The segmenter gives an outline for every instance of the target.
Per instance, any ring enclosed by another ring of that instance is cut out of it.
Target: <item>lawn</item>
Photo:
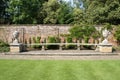
[[[53,60],[47,61],[49,60],[0,60],[0,80],[120,80],[120,61],[118,60],[113,60],[115,61],[110,60],[106,61],[86,61],[70,60],[66,61],[62,60],[61,61]]]

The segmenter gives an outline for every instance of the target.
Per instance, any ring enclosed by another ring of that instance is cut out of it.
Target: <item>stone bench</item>
[[[62,46],[65,45],[77,45],[77,50],[80,50],[80,46],[88,45],[89,46],[97,46],[99,48],[98,51],[107,53],[108,51],[108,53],[111,52],[112,52],[112,45],[110,44],[103,44],[105,45],[101,44],[97,44],[87,43],[40,43],[38,44],[25,44],[28,45],[41,45],[42,46],[42,50],[45,50],[45,46],[48,45],[59,45],[59,50],[62,50]]]
[[[27,46],[38,45],[42,46],[42,50],[45,50],[45,46],[48,45],[59,45],[59,50],[62,50],[63,49],[63,45],[76,45],[77,46],[77,50],[80,50],[80,46],[88,45],[89,46],[97,46],[98,50],[98,51],[107,53],[112,52],[112,45],[108,44],[104,45],[102,44],[103,45],[99,44],[83,43],[41,43],[37,44],[39,43],[36,43],[32,44],[21,44],[17,45],[13,44],[10,45],[10,51],[13,52],[20,52],[25,50],[25,47],[23,46]]]

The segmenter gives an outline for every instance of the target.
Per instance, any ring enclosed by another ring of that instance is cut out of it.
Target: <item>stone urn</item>
[[[13,33],[13,43],[20,43],[18,41],[19,33],[20,32],[16,31],[14,32]]]
[[[102,34],[104,38],[105,39],[101,42],[103,43],[100,43],[99,47],[99,51],[103,53],[111,53],[112,51],[112,44],[109,43],[107,39],[110,33],[106,28],[105,30],[103,30]]]
[[[102,44],[108,44],[108,39],[107,41],[108,35],[111,33],[106,29],[104,30],[103,30],[102,34],[104,38],[104,41],[103,39]]]
[[[20,44],[18,40],[19,34],[19,32],[18,31],[14,31],[13,34],[13,41],[10,45],[10,52],[14,53],[18,52],[18,53],[22,51],[25,51],[26,49],[25,44],[24,46],[21,42]]]

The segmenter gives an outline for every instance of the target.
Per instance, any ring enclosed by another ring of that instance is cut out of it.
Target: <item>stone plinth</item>
[[[99,51],[105,53],[112,53],[112,45],[100,45],[99,47]]]
[[[21,43],[18,43],[14,44],[16,43],[11,43],[10,46],[10,52],[16,52],[14,53],[18,52],[18,53],[22,51],[23,51],[24,47]]]

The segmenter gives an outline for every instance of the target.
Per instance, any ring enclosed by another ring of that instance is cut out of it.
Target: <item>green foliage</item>
[[[31,1],[25,0],[9,0],[9,4],[8,2],[9,6],[7,9],[7,10],[9,13],[11,17],[10,17],[13,23],[18,24],[35,24],[39,22],[37,22],[39,18],[38,16],[41,14],[39,14],[39,10],[41,10],[42,4],[44,1],[45,0],[29,0]]]
[[[106,29],[110,31],[114,30],[113,29],[112,25],[108,24],[110,23],[105,23],[103,26],[102,30]]]
[[[120,25],[118,26],[116,26],[116,30],[114,35],[119,45],[120,43]]]
[[[57,14],[57,19],[59,24],[68,24],[72,22],[73,21],[73,17],[71,9],[72,11],[72,9],[70,5],[64,2],[63,1],[60,5],[60,7],[57,11],[58,15]]]
[[[78,25],[74,25],[69,31],[70,31],[70,35],[73,37],[77,38],[78,39],[83,38],[83,34],[84,34],[83,30],[84,30],[82,26]]]
[[[73,11],[73,15],[72,13],[73,17],[73,22],[71,23],[76,24],[80,24],[85,21],[84,18],[85,15],[83,14],[85,13],[84,10],[83,10],[79,8],[74,8]]]
[[[33,37],[32,40],[33,38],[33,43],[38,44],[36,45],[32,45],[32,48],[38,49],[42,47],[41,46],[40,44],[39,46],[41,37]]]
[[[5,41],[0,40],[0,52],[9,52],[10,48],[9,50],[9,44],[4,42]]]
[[[80,24],[78,25],[79,24],[75,25],[70,29],[70,33],[72,37],[74,37],[78,39],[82,39],[82,38],[86,39],[90,38],[90,36],[96,32],[96,30],[94,26],[85,24]]]
[[[100,38],[102,36],[100,32],[99,31],[95,31],[92,35],[93,38],[96,39]]]
[[[60,41],[58,37],[48,37],[47,41],[48,39],[48,43],[59,43]],[[59,45],[47,45],[47,48],[50,49],[58,49],[59,47]]]
[[[8,7],[7,2],[10,0],[0,0],[0,24],[4,24],[7,23],[8,19],[7,20],[8,16],[8,15],[5,9]]]
[[[73,37],[69,36],[67,38],[67,43],[72,43],[73,41],[72,42],[72,38]]]
[[[69,49],[75,49],[76,47],[76,45],[66,45],[66,48]],[[73,43],[73,40],[72,42],[73,37],[69,36],[67,38],[67,43]]]
[[[49,1],[44,3],[43,6],[43,13],[44,11],[43,15],[44,13],[46,17],[44,19],[44,23],[47,24],[56,24],[57,22],[57,14],[58,16],[57,11],[60,6],[59,3],[55,0],[49,0]]]
[[[119,14],[120,10],[120,1],[118,0],[91,0],[93,1],[88,0],[84,0],[86,15],[86,19],[88,23],[95,23],[99,24],[104,23],[119,24],[120,16]]]
[[[93,33],[94,35],[94,32],[96,32],[95,26],[87,24],[83,25],[83,27],[84,35],[83,33],[84,37],[86,37],[90,38]]]
[[[49,35],[48,39],[48,43],[59,43],[60,42],[58,37],[50,37]]]
[[[41,37],[37,37],[36,39],[36,43],[39,44],[40,44],[40,41]],[[36,45],[36,48],[41,48],[41,46],[40,45]]]
[[[60,3],[56,0],[49,0],[49,1],[44,3],[43,6],[42,12],[44,16],[43,23],[46,24],[67,24],[71,22],[72,20],[72,12],[70,11],[71,9],[71,7],[69,6],[70,5],[64,2]]]
[[[10,22],[8,23],[17,24],[73,24],[85,22],[85,23],[94,24],[101,24],[105,23],[116,24],[120,24],[120,5],[120,1],[118,0],[82,0],[72,0],[74,1],[72,2],[76,4],[72,6],[70,6],[70,3],[67,3],[62,0],[26,0],[1,0],[0,3],[0,21],[2,24],[5,20],[5,23],[7,20]],[[79,7],[81,3],[83,3],[83,7]],[[11,16],[8,18],[10,19],[5,19],[9,17],[7,16]],[[5,5],[5,6],[2,5],[6,4]]]

